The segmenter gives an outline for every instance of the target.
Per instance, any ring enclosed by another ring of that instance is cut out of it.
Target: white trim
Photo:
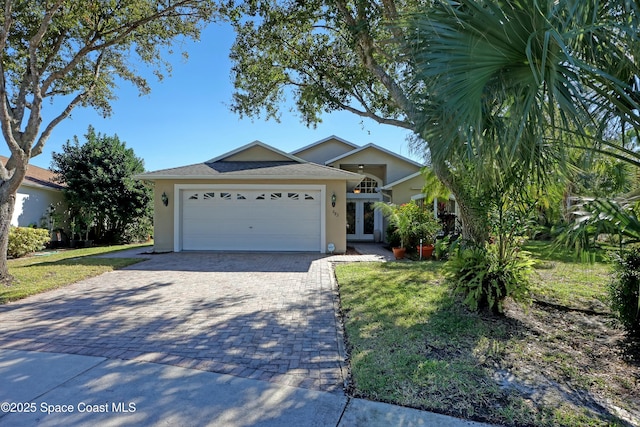
[[[293,151],[290,154],[294,155],[301,152],[314,147],[322,144],[331,140],[336,140],[355,149],[359,147],[359,146],[355,144],[341,138],[335,135],[330,136],[325,138]]]
[[[419,171],[409,175],[405,176],[405,177],[388,184],[382,187],[383,190],[388,190],[392,189],[394,185],[397,185],[414,178],[421,175],[423,171]]]
[[[320,228],[320,244],[319,253],[326,253],[326,185],[314,185],[294,184],[290,185],[276,184],[231,184],[227,185],[223,184],[174,184],[174,252],[179,252],[182,250],[181,233],[181,215],[182,191],[187,190],[212,189],[249,190],[269,189],[284,190],[309,190],[320,191],[320,217],[321,221]]]
[[[223,173],[218,175],[155,175],[151,176],[137,175],[133,177],[136,179],[145,181],[168,180],[214,180],[218,181],[229,180],[302,180],[344,181],[358,183],[365,177],[359,174],[339,169],[333,169],[348,174],[353,176],[338,176],[316,175],[305,175],[301,174],[297,175],[228,175]]]
[[[372,148],[404,161],[411,164],[419,167],[423,167],[424,165],[405,157],[392,152],[373,143],[370,143],[363,146],[339,156],[336,157],[325,162],[326,165],[330,164],[342,159],[356,154],[368,148]]]
[[[346,197],[348,200],[351,199],[369,199],[382,201],[384,196],[380,193],[358,193],[348,192]]]
[[[264,148],[291,160],[301,163],[307,163],[307,161],[273,147],[258,140],[257,140],[250,143],[226,153],[223,154],[203,163],[213,163],[234,155],[254,147],[260,147]]]

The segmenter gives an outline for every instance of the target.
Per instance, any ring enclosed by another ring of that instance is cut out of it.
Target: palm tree
[[[497,167],[503,174],[514,167],[522,174],[543,179],[546,168],[566,166],[567,149],[574,146],[597,151],[640,165],[640,156],[613,136],[623,134],[630,127],[637,136],[640,129],[639,109],[640,7],[637,2],[628,0],[464,0],[455,1],[436,0],[432,8],[409,16],[404,23],[411,37],[404,41],[405,51],[412,61],[414,80],[414,101],[425,113],[419,127],[421,136],[428,141],[432,158],[450,161],[463,158],[476,164],[475,170],[485,180],[490,181],[496,177],[488,173]]]
[[[544,183],[548,169],[569,169],[569,151],[576,148],[603,153],[640,167],[640,155],[627,146],[625,136],[629,128],[637,139],[640,132],[640,5],[635,0],[435,0],[432,4],[406,18],[403,46],[412,68],[409,74],[413,80],[413,102],[422,114],[416,127],[421,137],[429,143],[429,154],[436,164],[447,163],[461,175],[471,174],[481,190],[503,188],[507,191],[520,191],[528,180]]]

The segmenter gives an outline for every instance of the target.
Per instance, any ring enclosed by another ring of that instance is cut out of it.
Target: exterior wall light
[[[167,195],[166,192],[163,192],[161,196],[162,203],[163,203],[165,207],[168,206],[169,200]]]
[[[334,192],[331,197],[331,201],[332,207],[335,207],[336,203],[336,199],[337,199],[335,192]]]

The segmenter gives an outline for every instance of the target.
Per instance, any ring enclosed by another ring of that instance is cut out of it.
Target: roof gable
[[[420,167],[424,166],[421,164],[403,156],[399,155],[372,143],[366,145],[328,160],[324,163],[327,165],[341,161],[347,160],[350,157],[355,156],[366,151],[374,151],[382,157],[390,157],[405,162],[414,166]]]
[[[359,147],[357,145],[333,135],[291,152],[291,154],[312,162],[323,164],[330,159],[345,154]]]
[[[255,141],[231,151],[210,160],[204,163],[213,163],[222,161],[229,162],[245,162],[268,161],[292,161],[301,163],[305,161],[259,141]]]

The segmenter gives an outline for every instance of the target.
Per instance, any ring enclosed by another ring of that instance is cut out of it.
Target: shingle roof
[[[27,185],[32,184],[37,186],[41,186],[59,190],[64,188],[64,185],[55,182],[55,174],[51,170],[43,168],[30,164],[28,166],[23,184]],[[4,165],[9,159],[5,156],[0,156],[0,160]]]
[[[362,180],[361,175],[346,171],[313,163],[303,163],[292,161],[217,161],[210,163],[202,163],[144,173],[137,176],[137,178],[149,180],[160,179],[240,179],[259,178],[282,179],[321,179]]]

